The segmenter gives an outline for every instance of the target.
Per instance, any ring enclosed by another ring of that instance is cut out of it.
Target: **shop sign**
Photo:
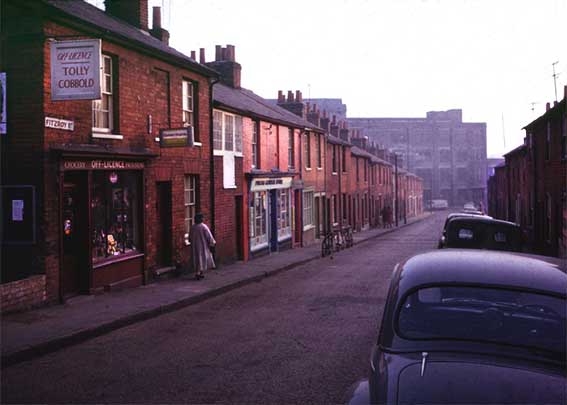
[[[7,99],[6,90],[6,72],[0,72],[0,134],[6,134],[7,130],[7,121],[6,102],[7,104],[6,97]]]
[[[292,177],[284,177],[280,178],[257,178],[252,180],[251,188],[250,191],[254,192],[258,191],[274,189],[282,189],[290,187],[292,182]]]
[[[74,121],[60,119],[48,117],[45,117],[45,127],[50,128],[60,129],[62,130],[73,131],[74,129]]]
[[[194,141],[192,127],[184,127],[186,128],[170,129],[164,129],[160,130],[160,145],[163,147],[174,147],[193,146]]]
[[[52,41],[50,45],[51,57],[51,101],[68,100],[92,100],[101,98],[100,78],[101,62],[101,43],[100,39],[85,40],[57,41]]]
[[[61,164],[63,170],[137,170],[144,169],[144,162],[135,162],[119,160],[101,160],[97,159],[95,160],[76,160],[78,161],[69,160],[63,161]]]

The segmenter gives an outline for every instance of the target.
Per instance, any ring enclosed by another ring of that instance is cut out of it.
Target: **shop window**
[[[141,240],[141,178],[140,173],[132,171],[120,171],[116,172],[98,171],[93,173],[93,185],[91,206],[93,222],[92,261],[96,263],[119,256],[136,253],[142,251]]]
[[[114,126],[114,82],[115,78],[113,70],[113,61],[111,57],[107,55],[102,55],[101,88],[101,99],[92,101],[93,132],[102,133],[112,133]]]
[[[185,175],[184,180],[184,196],[185,218],[185,232],[189,233],[192,226],[194,222],[194,218],[197,211],[197,197],[198,183],[197,176],[193,175]]]
[[[290,194],[289,189],[283,189],[281,190],[277,190],[278,206],[278,240],[286,239],[291,236],[290,208]]]
[[[267,224],[267,191],[262,191],[253,193],[253,198],[251,199],[251,203],[249,215],[249,228],[250,244],[251,250],[256,250],[267,246],[268,241]]]
[[[314,193],[313,191],[303,192],[303,221],[304,229],[313,226],[314,222],[313,211],[313,207]]]

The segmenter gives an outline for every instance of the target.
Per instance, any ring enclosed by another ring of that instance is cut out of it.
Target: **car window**
[[[561,353],[565,353],[566,333],[566,300],[557,297],[529,292],[502,289],[460,286],[440,286],[420,289],[406,297],[399,309],[396,324],[397,333],[402,337],[408,339],[452,339],[495,342],[520,346],[527,346]]]

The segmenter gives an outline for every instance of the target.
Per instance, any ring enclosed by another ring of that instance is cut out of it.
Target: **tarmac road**
[[[2,403],[319,403],[344,403],[350,386],[367,374],[370,349],[376,336],[391,273],[396,263],[417,253],[435,248],[445,216],[439,213],[422,221],[335,254],[334,259],[324,258],[178,311],[123,328],[104,336],[2,370]]]

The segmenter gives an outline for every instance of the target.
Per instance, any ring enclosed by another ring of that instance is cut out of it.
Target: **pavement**
[[[321,244],[318,242],[306,247],[288,250],[267,255],[248,262],[239,262],[209,271],[204,280],[196,281],[192,275],[182,276],[161,280],[136,288],[96,295],[79,296],[60,304],[20,313],[3,315],[1,319],[1,364],[2,368],[15,364],[94,338],[125,326],[183,308],[240,287],[321,258]],[[397,228],[375,228],[353,234],[353,240],[355,245],[418,222],[428,217],[430,213],[425,213],[420,217],[409,219],[406,224],[402,224]]]

